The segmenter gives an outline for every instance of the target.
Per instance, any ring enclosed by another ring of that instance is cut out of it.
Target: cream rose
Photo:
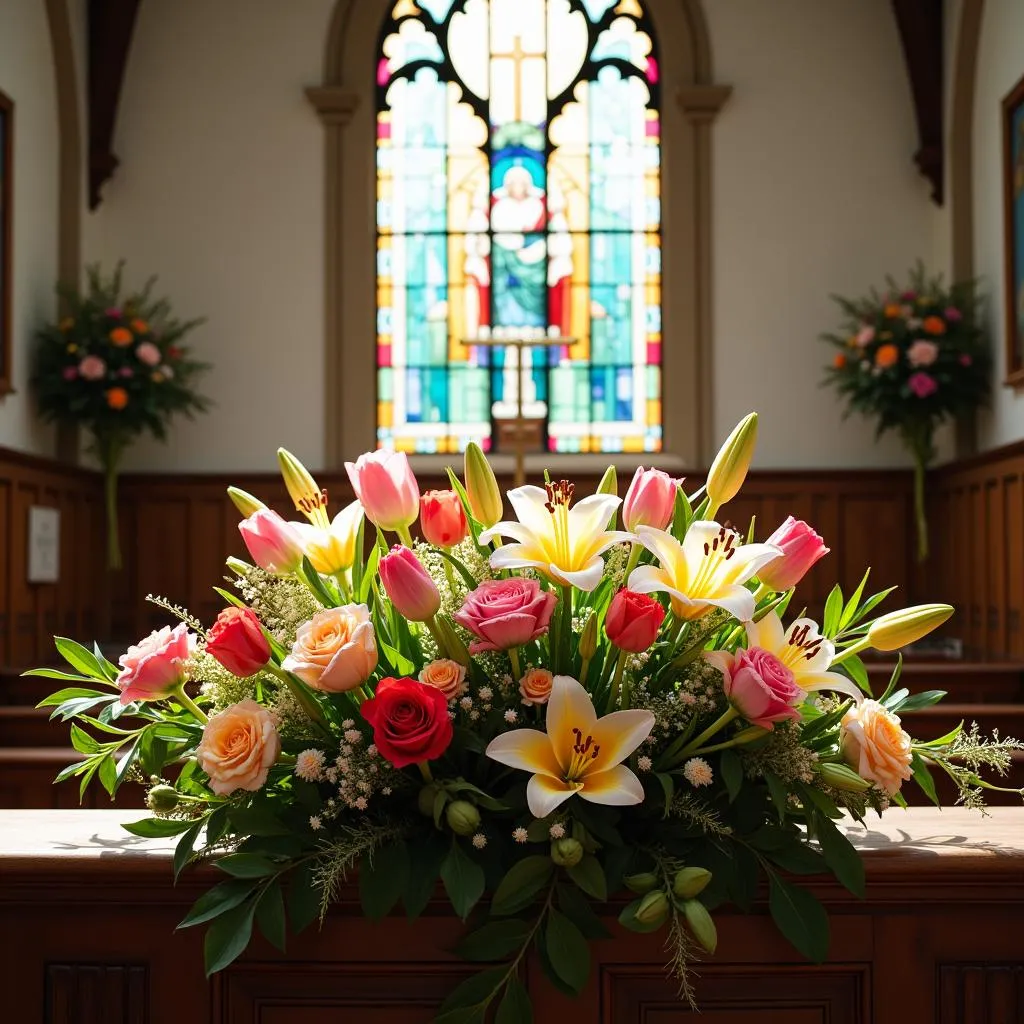
[[[541,668],[532,668],[522,675],[519,687],[524,703],[533,705],[547,703],[551,692],[553,675],[549,670]]]
[[[252,699],[246,699],[211,717],[204,727],[202,739],[196,751],[199,766],[210,776],[210,790],[219,795],[228,795],[239,789],[250,791],[257,791],[265,784],[269,770],[276,760],[281,750],[281,743],[274,718],[267,710]]]
[[[459,697],[466,691],[465,682],[466,668],[453,660],[447,659],[438,659],[426,665],[419,674],[418,678],[421,683],[432,686],[440,691],[446,699],[450,701]]]
[[[343,692],[351,690],[366,681],[376,668],[378,655],[373,627],[367,606],[352,604],[319,612],[300,626],[291,652],[282,663],[282,667],[296,675],[311,687],[328,692]]]
[[[878,701],[868,699],[852,707],[843,718],[841,746],[844,758],[862,778],[876,783],[890,795],[897,793],[904,782],[912,777],[910,765],[912,757],[910,736],[902,729],[899,717],[885,709]]]

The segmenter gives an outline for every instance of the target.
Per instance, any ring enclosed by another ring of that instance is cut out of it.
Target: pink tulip
[[[468,525],[462,502],[454,490],[432,490],[423,494],[420,503],[420,522],[422,533],[427,542],[438,547],[449,548],[459,543],[468,535]]]
[[[801,716],[795,705],[804,699],[805,693],[795,683],[792,671],[770,652],[757,647],[746,650],[737,651],[729,665],[723,668],[723,684],[726,697],[737,711],[751,724],[771,730],[775,722],[786,720],[798,720]]]
[[[475,654],[485,651],[507,649],[519,646],[544,634],[547,630],[557,600],[554,594],[542,590],[537,580],[515,577],[510,579],[484,581],[466,597],[462,607],[455,615],[456,621],[481,639],[470,644],[470,653]]]
[[[436,615],[440,607],[441,599],[437,587],[414,553],[407,547],[395,545],[389,554],[380,559],[379,570],[381,581],[388,596],[400,615],[412,621],[427,622]]]
[[[181,623],[173,628],[165,626],[129,648],[119,659],[121,671],[115,680],[121,691],[120,704],[127,704],[133,701],[154,701],[169,697],[185,680],[185,663],[195,647],[195,636],[189,633],[185,624]]]
[[[238,526],[250,554],[256,563],[266,571],[279,576],[294,572],[301,565],[303,552],[302,539],[296,530],[277,513],[269,509],[262,508],[240,522]]]
[[[677,488],[681,481],[673,478],[660,469],[644,469],[641,465],[636,471],[631,482],[622,507],[623,520],[626,530],[631,532],[642,525],[664,530],[672,519]]]
[[[935,342],[924,339],[918,339],[911,344],[907,351],[907,359],[911,366],[917,367],[928,366],[935,362],[939,353],[939,347]]]
[[[758,573],[759,580],[773,590],[779,592],[787,590],[796,585],[816,562],[830,551],[816,531],[805,522],[789,516],[779,528],[768,538],[767,543],[781,548],[783,553],[763,567]]]
[[[361,455],[355,463],[346,462],[345,467],[354,490],[364,509],[367,517],[381,530],[405,530],[416,520],[419,509],[419,489],[405,453],[380,450]]]
[[[938,390],[939,386],[937,382],[933,377],[926,373],[920,371],[911,375],[908,381],[908,385],[912,393],[917,397],[921,399],[927,398]]]

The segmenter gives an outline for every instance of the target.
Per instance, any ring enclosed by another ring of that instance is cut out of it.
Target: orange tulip
[[[897,303],[887,303],[884,307],[884,316],[891,319],[899,318],[902,314],[901,306]]]
[[[834,369],[841,370],[847,365],[847,358],[845,354],[839,351],[835,356],[833,362]]]
[[[118,327],[110,331],[109,338],[113,345],[120,347],[125,347],[133,343],[134,337],[131,330],[123,327]]]
[[[108,406],[115,410],[122,410],[127,406],[129,399],[128,392],[124,389],[117,386],[106,391],[105,395]]]
[[[875,363],[877,367],[884,368],[891,367],[897,363],[899,359],[899,350],[897,346],[892,344],[881,345],[877,351],[875,357]]]
[[[924,319],[922,326],[927,333],[934,335],[943,335],[946,331],[946,323],[940,316],[932,315]]]
[[[140,318],[136,318],[131,321],[131,329],[137,334],[144,334],[149,332],[149,324],[144,320]]]

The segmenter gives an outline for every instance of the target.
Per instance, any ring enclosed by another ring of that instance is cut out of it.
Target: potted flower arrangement
[[[692,1001],[688,964],[717,945],[713,910],[728,900],[749,907],[759,876],[768,876],[771,915],[784,935],[809,958],[823,959],[828,941],[824,910],[792,875],[831,871],[856,895],[865,890],[863,864],[833,819],[905,804],[900,788],[912,780],[935,800],[932,771],[947,773],[969,805],[982,805],[984,764],[1004,773],[1019,742],[958,729],[933,740],[914,739],[901,727],[900,711],[932,705],[944,694],[901,689],[898,667],[884,692],[873,697],[860,652],[898,650],[943,622],[953,609],[929,604],[877,615],[882,593],[832,591],[820,622],[788,612],[796,583],[828,549],[809,525],[790,518],[763,543],[718,523],[719,511],[740,489],[751,457],[757,420],[751,415],[736,428],[695,493],[659,470],[638,468],[623,502],[614,493],[614,470],[599,493],[578,500],[565,479],[508,491],[514,518],[503,520],[503,496],[480,448],[470,445],[461,481],[450,469],[451,490],[421,494],[404,453],[375,451],[346,466],[358,500],[330,515],[327,496],[293,455],[278,452],[285,483],[303,520],[287,521],[250,494],[231,488],[251,561],[228,559],[235,589],[218,589],[226,606],[209,628],[170,604],[182,621],[142,639],[115,664],[66,638],[55,641],[72,671],[34,670],[67,686],[42,703],[68,721],[81,759],[59,773],[115,792],[127,777],[148,777],[150,816],[123,826],[137,837],[177,837],[174,870],[210,857],[225,877],[196,902],[181,926],[206,925],[206,972],[220,971],[244,950],[256,925],[278,947],[326,911],[347,873],[356,869],[364,912],[375,919],[401,903],[414,919],[441,884],[457,917],[473,923],[459,950],[486,968],[451,990],[437,1021],[483,1021],[491,1006],[504,1023],[533,1019],[521,968],[529,949],[561,990],[578,993],[587,981],[590,941],[606,933],[593,907],[622,892],[620,923],[636,932],[666,931],[671,969]]]
[[[884,293],[873,289],[867,298],[851,300],[833,295],[844,316],[839,332],[821,335],[836,350],[825,378],[847,399],[847,413],[855,411],[877,419],[877,434],[896,429],[914,460],[914,497],[918,561],[927,559],[928,541],[924,494],[926,468],[934,456],[934,428],[947,419],[972,413],[986,399],[989,385],[989,357],[977,314],[979,301],[973,281],[944,287],[940,278],[929,278],[919,264],[903,288],[889,277]]]
[[[32,380],[41,414],[47,420],[84,427],[91,436],[90,447],[104,470],[108,569],[122,568],[117,519],[117,478],[122,456],[137,436],[147,432],[164,441],[169,420],[176,412],[191,416],[208,408],[209,402],[194,391],[195,380],[208,366],[194,359],[182,339],[203,320],[179,321],[171,316],[168,300],[151,297],[156,278],[151,278],[140,291],[122,296],[123,262],[106,278],[97,266],[88,267],[86,291],[61,290],[65,314],[58,322],[44,325],[39,332]]]

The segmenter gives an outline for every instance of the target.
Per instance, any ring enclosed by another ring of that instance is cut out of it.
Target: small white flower
[[[565,829],[563,824],[557,822],[549,827],[549,835],[552,840],[557,840],[563,838],[565,835]]]
[[[342,728],[347,730],[353,728],[355,724],[354,720],[349,718],[342,721]]]
[[[326,779],[329,783],[333,785],[337,782],[337,772],[334,768],[330,768],[325,771],[324,775]]]
[[[459,702],[460,706],[465,710],[471,710],[473,703],[472,698],[468,696],[462,698]]]
[[[357,744],[361,742],[362,736],[358,730],[353,728],[345,731],[344,737],[348,744]]]
[[[653,762],[651,758],[647,756],[642,756],[638,758],[637,765],[640,771],[647,772],[651,770]]]
[[[691,693],[686,692],[682,694],[680,698],[681,702],[686,705],[693,705],[696,701],[696,697]]]
[[[712,783],[714,776],[710,765],[702,758],[696,757],[688,760],[685,764],[683,770],[684,777],[695,787],[707,786]]]
[[[347,757],[351,756],[353,752],[352,747],[348,744],[343,744],[340,749],[341,749],[341,756]]]
[[[366,752],[368,756],[373,757],[377,757],[379,752],[377,746],[374,744],[370,744],[367,748]]]
[[[390,796],[393,792],[392,787],[388,786],[384,786],[381,791],[383,796]]]
[[[368,802],[366,798],[362,796],[360,796],[353,802],[353,806],[360,811],[365,811],[368,805]]]
[[[517,721],[518,716],[517,712],[513,709],[507,709],[504,714],[504,718],[506,722],[512,724]]]
[[[525,844],[528,840],[528,833],[526,829],[522,827],[518,827],[513,831],[512,835],[515,842],[521,844]]]
[[[487,701],[492,699],[493,695],[492,689],[488,686],[484,686],[479,689],[478,694],[481,700]]]
[[[316,831],[322,829],[322,819],[318,816],[314,815],[309,818],[309,825],[312,830]]]
[[[474,721],[478,720],[480,717],[480,712],[474,709],[470,713],[470,719]]]
[[[487,837],[482,833],[477,833],[473,835],[471,842],[475,849],[482,850],[487,844]]]
[[[294,774],[305,781],[314,782],[318,781],[321,777],[325,760],[325,755],[323,751],[311,748],[303,751],[297,755]]]

